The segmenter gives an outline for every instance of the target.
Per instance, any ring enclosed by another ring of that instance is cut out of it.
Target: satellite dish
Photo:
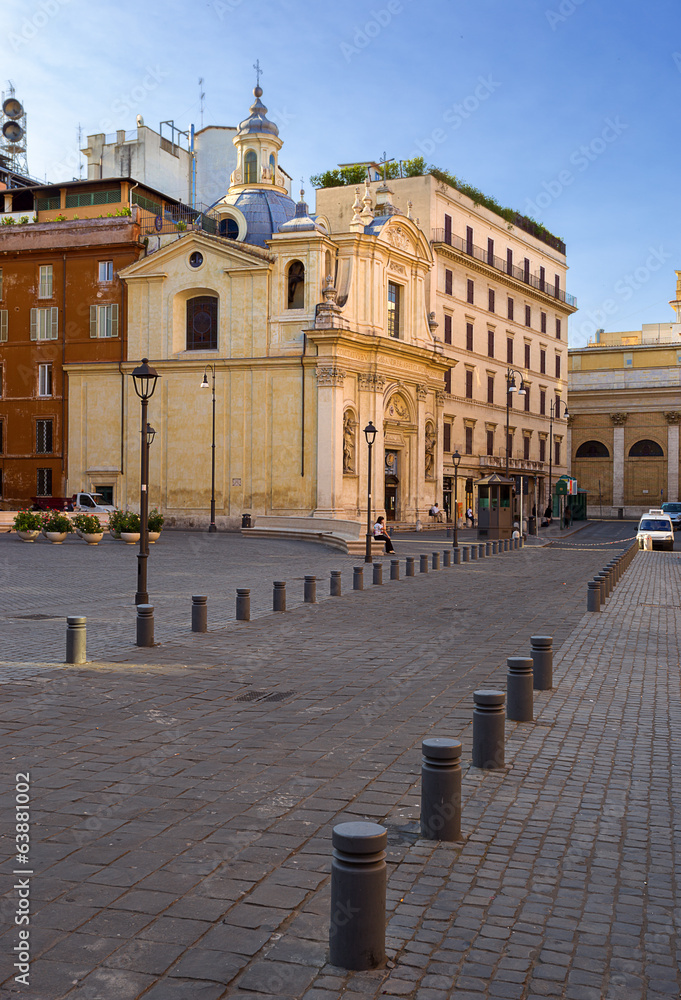
[[[2,126],[2,133],[5,139],[13,143],[17,143],[24,136],[24,131],[16,121],[9,120]]]
[[[144,126],[144,122],[143,117],[142,115],[137,115],[137,128],[142,127]]]
[[[8,117],[12,119],[20,118],[23,115],[24,111],[23,107],[19,101],[14,98],[7,98],[3,104],[3,113]]]

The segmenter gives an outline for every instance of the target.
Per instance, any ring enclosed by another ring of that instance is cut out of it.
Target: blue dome
[[[247,231],[245,242],[263,247],[273,234],[278,232],[279,226],[293,218],[295,214],[296,206],[292,199],[275,191],[260,188],[246,190],[237,195],[229,195],[224,199],[225,203],[233,205],[241,211],[247,221]]]

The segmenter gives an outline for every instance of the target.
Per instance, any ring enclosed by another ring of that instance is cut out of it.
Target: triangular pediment
[[[382,227],[378,236],[379,242],[385,243],[395,251],[424,258],[429,261],[433,260],[432,251],[429,243],[421,229],[417,226],[413,220],[401,214],[397,214],[390,217]]]
[[[124,280],[165,276],[176,267],[179,261],[188,261],[191,255],[197,252],[201,254],[205,261],[210,260],[213,266],[217,265],[222,270],[259,270],[269,268],[274,260],[273,254],[258,247],[231,240],[211,236],[202,232],[190,232],[177,239],[147,253],[145,257],[121,270],[119,274]],[[199,284],[204,265],[197,267],[194,272]],[[149,238],[152,246],[155,238],[152,234]]]

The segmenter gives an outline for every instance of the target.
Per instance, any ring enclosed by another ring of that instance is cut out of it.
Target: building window
[[[452,389],[452,380],[451,369],[448,369],[445,373],[444,379],[445,385],[445,392],[451,395]]]
[[[555,439],[554,444],[554,464],[558,466],[561,461],[561,442]]]
[[[452,240],[452,217],[446,213],[444,216],[444,242],[451,246]]]
[[[287,309],[303,309],[305,305],[305,268],[303,264],[300,260],[294,260],[289,264],[287,272]]]
[[[512,249],[507,249],[506,260],[506,273],[511,275],[513,270],[513,253]]]
[[[473,428],[468,425],[465,429],[465,455],[473,455]]]
[[[50,397],[53,395],[52,380],[52,364],[40,364],[38,374],[39,374],[38,395],[42,397]]]
[[[452,344],[452,319],[451,315],[445,314],[444,319],[444,342],[448,344]]]
[[[494,403],[494,376],[487,376],[487,401],[489,405]]]
[[[0,364],[0,398],[4,397],[3,396],[3,366],[4,365]]]
[[[249,184],[257,182],[257,158],[256,153],[252,150],[248,150],[245,155],[244,160],[244,183]]]
[[[0,300],[2,300],[3,296],[3,270],[4,269],[0,268]]]
[[[494,263],[494,240],[488,237],[487,244],[487,263],[491,265],[495,264]]]
[[[271,182],[276,185],[276,162],[274,154],[272,153],[269,158],[269,166],[271,178]]]
[[[107,260],[105,261],[100,261],[98,265],[98,280],[100,283],[111,282],[113,279],[113,260]]]
[[[540,330],[543,334],[547,332],[547,316],[545,312],[541,311],[540,314]]]
[[[507,297],[507,317],[510,321],[514,319],[514,301],[512,297]]]
[[[488,330],[488,356],[494,358],[494,330]]]
[[[494,289],[488,289],[488,311],[495,312],[495,293]]]
[[[530,387],[525,382],[525,390],[526,390],[524,398],[524,408],[525,412],[530,412]]]
[[[523,456],[525,460],[529,460],[530,456],[530,437],[524,435],[523,442]]]
[[[0,342],[6,342],[8,338],[8,310],[4,309],[0,311]]]
[[[189,263],[192,268],[199,268],[203,263],[204,259],[202,253],[195,251],[190,254],[189,259]]]
[[[545,375],[546,371],[546,352],[544,349],[540,349],[540,373]]]
[[[0,419],[0,454],[4,454],[4,422]]]
[[[555,333],[556,339],[561,339],[561,319],[556,318],[555,325]]]
[[[525,307],[525,326],[530,328],[531,324],[531,308],[528,304]]]
[[[488,429],[486,433],[486,452],[488,456],[492,456],[494,453],[494,431]]]
[[[540,438],[539,443],[539,461],[543,463],[546,461],[546,441],[544,438]]]
[[[540,266],[539,273],[539,288],[541,291],[545,291],[545,268],[542,266]]]
[[[53,421],[44,419],[36,421],[36,452],[39,454],[49,454],[53,452]]]
[[[556,298],[560,298],[560,277],[557,273],[554,276],[554,293]]]
[[[48,307],[46,308],[31,308],[30,313],[30,339],[39,341],[44,340],[56,340],[58,337],[58,307]]]
[[[513,362],[513,353],[514,355],[513,346],[513,338],[507,336],[507,363],[512,364]]]
[[[507,439],[507,448],[509,457],[512,457],[513,453],[513,433],[509,432]]]
[[[524,258],[523,277],[524,282],[529,284],[530,278],[530,262],[528,258]]]
[[[545,390],[540,390],[539,412],[541,416],[546,414],[546,394]]]
[[[445,422],[443,425],[443,452],[451,452],[451,424]]]
[[[561,356],[558,354],[556,354],[555,363],[555,377],[560,380],[561,377]]]
[[[575,456],[577,458],[590,458],[601,457],[610,458],[610,453],[606,445],[599,441],[595,440],[590,440],[581,444],[577,449]]]
[[[466,232],[466,254],[473,256],[473,231],[472,227],[467,227]]]
[[[400,338],[400,295],[401,289],[399,285],[389,282],[388,285],[388,332],[390,337],[395,338]]]
[[[187,300],[186,321],[186,350],[216,350],[218,346],[218,298],[211,296],[198,296]]]
[[[465,395],[468,400],[473,398],[473,370],[466,370],[465,377]]]
[[[529,343],[524,343],[524,367],[529,370],[531,366],[530,362],[531,360],[531,355],[530,353],[531,349]]]
[[[118,303],[103,305],[90,305],[90,338],[113,338],[118,336]]]
[[[471,279],[467,279],[467,302],[473,305],[474,301],[474,281]]]
[[[52,468],[37,468],[37,487],[36,492],[37,496],[52,496]]]
[[[235,240],[238,238],[239,232],[239,226],[237,221],[231,217],[220,219],[219,228],[219,235],[225,238]]]
[[[445,293],[452,296],[453,286],[453,278],[452,271],[448,269],[445,269]]]
[[[53,293],[53,270],[52,265],[39,266],[39,285],[38,298],[42,299],[47,298],[51,298]]]
[[[466,350],[473,352],[473,323],[466,323]]]

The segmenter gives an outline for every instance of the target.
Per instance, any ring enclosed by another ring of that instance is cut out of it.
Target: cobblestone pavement
[[[199,635],[174,633],[152,650],[131,649],[112,634],[109,661],[68,668],[10,661],[0,713],[7,804],[13,817],[14,774],[31,771],[31,981],[20,994],[50,1000],[67,997],[85,1000],[215,1000],[232,997],[320,1000],[410,997],[414,1000],[563,997],[573,1000],[631,1000],[679,996],[678,848],[681,844],[679,629],[679,556],[675,553],[639,553],[602,614],[584,615],[586,581],[612,556],[613,548],[528,549],[358,592]],[[388,967],[368,973],[348,973],[327,964],[331,827],[342,820],[361,818],[381,822],[388,828]],[[557,650],[553,691],[535,693],[535,723],[507,723],[506,768],[482,773],[470,767],[472,690],[504,683],[506,656],[526,653],[534,633],[552,633]],[[454,735],[464,742],[464,841],[456,845],[421,841],[418,834],[420,740],[427,735]],[[15,996],[12,967],[17,901],[10,860],[5,865],[0,996]],[[32,612],[26,586],[10,581],[10,597]],[[47,598],[61,615],[66,601],[47,579]],[[115,566],[108,565],[101,593],[115,590]],[[164,581],[167,602],[178,601],[172,582]]]

